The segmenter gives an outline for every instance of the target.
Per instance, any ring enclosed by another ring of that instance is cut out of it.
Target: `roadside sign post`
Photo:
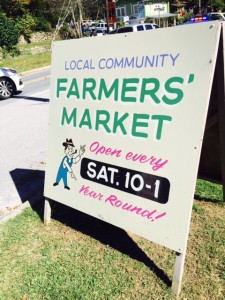
[[[51,208],[50,203],[48,199],[45,199],[44,214],[44,224],[47,225],[50,223],[51,217]]]
[[[174,271],[172,283],[172,289],[174,293],[178,297],[181,291],[182,280],[184,267],[185,260],[186,254],[186,248],[183,253],[176,253],[176,255],[174,267]]]
[[[134,34],[117,35],[92,38],[90,52],[90,38],[53,43],[49,136],[44,194],[46,198],[44,220],[46,224],[50,221],[51,210],[49,200],[57,201],[173,250],[177,253],[172,288],[177,296],[180,292],[197,174],[215,67],[221,29],[221,24],[216,23],[212,26],[206,23],[195,26],[185,26],[141,32]],[[206,43],[198,45],[198,51],[188,46],[196,43],[203,34]],[[120,45],[116,50],[114,44]]]

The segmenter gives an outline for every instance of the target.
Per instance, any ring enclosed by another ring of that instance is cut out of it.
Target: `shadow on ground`
[[[22,96],[16,95],[15,94],[13,98],[27,100],[29,100],[43,102],[49,102],[49,98],[32,97],[26,96],[20,95]]]
[[[56,220],[78,231],[95,239],[104,244],[109,246],[134,259],[143,263],[153,271],[167,286],[171,286],[171,281],[162,269],[159,268],[139,247],[125,231],[108,223],[102,221],[98,219],[78,211],[55,201],[50,201],[52,213],[52,219]],[[44,171],[27,170],[21,169],[17,169],[11,172],[11,175],[17,188],[19,194],[23,202],[29,199],[35,199],[35,201],[29,201],[32,207],[39,215],[43,222],[44,208],[44,199],[43,195],[44,185]]]
[[[22,203],[29,201],[31,205],[36,202],[36,200],[43,198],[44,188],[44,178],[45,172],[43,171],[38,170],[18,169],[14,169],[14,170],[10,172],[11,177],[14,183]]]
[[[198,195],[196,195],[195,194],[194,199],[199,201],[202,202],[207,202],[216,204],[221,205],[225,204],[224,203],[224,200],[222,200],[212,197],[213,198],[202,197]]]

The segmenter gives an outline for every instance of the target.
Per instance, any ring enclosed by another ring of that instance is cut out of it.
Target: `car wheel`
[[[9,98],[13,95],[15,91],[15,87],[12,81],[6,78],[1,78],[0,81],[0,100],[8,99]]]

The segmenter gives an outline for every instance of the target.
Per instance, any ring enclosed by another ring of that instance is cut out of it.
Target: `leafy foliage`
[[[25,38],[25,39],[29,41],[29,39],[31,36],[33,30],[34,30],[36,23],[34,18],[29,14],[26,14],[22,17],[18,17],[17,20],[17,27],[19,30],[20,34],[23,34]]]
[[[190,20],[194,15],[193,13],[189,12],[190,13],[186,13],[183,17],[183,22],[186,22]]]
[[[95,19],[105,18],[105,1],[100,0],[96,0],[90,1],[92,2],[91,5],[89,0],[83,0],[82,2],[84,18],[96,20]]]
[[[186,2],[185,0],[186,7],[192,11],[193,9],[194,14],[196,14],[200,13],[204,14],[208,12],[215,11],[224,11],[225,7],[225,5],[224,0],[187,0]],[[171,0],[169,0],[170,4],[176,4],[183,3],[183,1]]]
[[[5,1],[1,1],[0,8],[5,13],[7,17],[15,17],[24,13],[27,7],[27,5],[29,1],[22,0],[3,0]]]
[[[2,56],[5,61],[7,58],[18,57],[20,55],[20,51],[17,46],[13,46],[9,48],[4,47],[3,49],[2,47]]]
[[[4,14],[0,13],[0,47],[4,47],[7,49],[9,49],[16,45],[19,37],[19,31],[15,25],[15,23],[13,20],[6,18],[6,16]]]
[[[210,2],[212,8],[216,11],[220,10],[224,11],[225,7],[225,5],[224,0],[211,0],[211,4]]]
[[[35,31],[39,31],[50,32],[51,30],[51,26],[50,22],[46,21],[46,19],[44,17],[40,16],[36,17],[35,18]]]
[[[101,0],[80,0],[83,18],[88,19],[93,19],[104,18],[105,14],[105,1]],[[58,17],[66,11],[72,8],[76,17],[78,16],[78,1],[76,0],[65,0],[67,1],[61,0],[56,1],[54,0],[43,0],[44,3],[46,8],[46,12],[47,12]]]
[[[12,18],[18,21],[18,26],[19,30],[28,40],[32,31],[49,31],[56,26],[57,22],[62,20],[66,23],[70,23],[72,19],[72,14],[74,14],[76,21],[88,19],[96,20],[105,18],[106,13],[105,9],[106,1],[104,0],[56,0],[2,0],[0,3],[0,12],[3,12],[7,18],[12,19]],[[205,13],[211,11],[225,11],[225,0],[186,0],[185,4],[188,12],[193,12],[194,14],[201,13]],[[181,0],[166,0],[171,4],[179,4],[184,2]],[[122,0],[117,3],[125,3],[125,0]],[[185,18],[189,18],[191,16],[186,14]],[[134,4],[135,4],[135,1],[130,1]],[[159,0],[161,3],[163,0]]]

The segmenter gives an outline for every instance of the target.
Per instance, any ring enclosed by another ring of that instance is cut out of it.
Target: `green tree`
[[[224,0],[210,0],[209,2],[213,10],[218,11],[224,11],[225,9],[225,5]]]
[[[87,0],[57,0],[59,1],[51,0],[43,0],[45,4],[46,10],[51,16],[54,16],[54,19],[57,20],[68,11],[70,12],[71,10],[72,9],[77,20],[79,18],[78,1],[80,5],[82,13],[83,19],[93,19],[93,20],[106,17],[105,16],[105,9],[106,11],[105,4],[106,2],[102,0],[91,0],[93,1]]]
[[[223,0],[186,0],[185,3],[187,8],[189,8],[194,9],[194,13],[198,13],[200,12],[204,13],[212,11],[224,11],[225,9],[225,1]],[[171,3],[169,4],[176,4],[183,3],[183,1],[179,0],[167,0]]]
[[[31,15],[27,13],[22,17],[18,17],[16,20],[16,25],[19,30],[20,33],[20,35],[21,33],[28,42],[34,29],[36,24],[35,21],[35,20]]]
[[[6,16],[10,18],[11,17],[15,17],[23,14],[25,11],[27,7],[27,3],[23,1],[19,0],[3,0],[5,1],[1,1],[0,7],[2,11],[6,14]]]
[[[83,8],[83,12],[84,18],[89,19],[93,19],[93,20],[101,18],[105,18],[106,14],[106,1],[102,0],[94,0],[90,2],[89,0],[83,0],[81,1]]]
[[[2,13],[0,13],[0,47],[5,48],[10,50],[14,46],[17,44],[19,36],[19,31],[17,27],[16,28],[15,23],[13,20],[9,19]]]

